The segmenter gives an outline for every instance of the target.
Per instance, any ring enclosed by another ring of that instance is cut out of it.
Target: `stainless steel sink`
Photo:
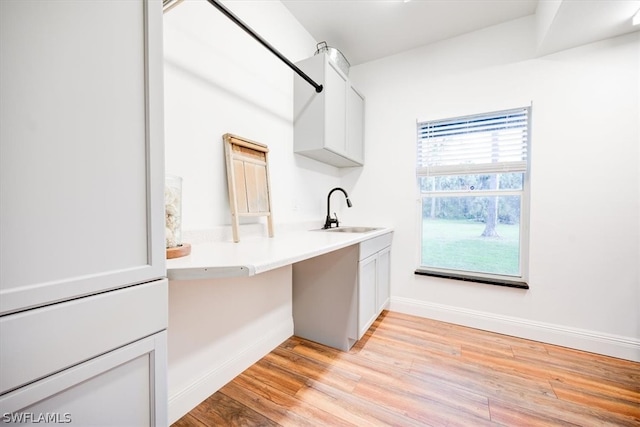
[[[382,229],[378,227],[358,227],[352,226],[354,227],[341,227],[326,229],[322,231],[332,232],[355,233],[364,233],[374,231]]]

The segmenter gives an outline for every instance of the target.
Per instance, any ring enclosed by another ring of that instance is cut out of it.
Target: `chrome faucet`
[[[339,222],[336,213],[334,213],[335,218],[330,217],[330,198],[333,192],[337,191],[341,191],[344,195],[346,199],[347,206],[351,209],[352,205],[348,195],[344,189],[337,187],[331,190],[328,195],[327,200],[327,214],[325,222],[323,229],[327,229],[332,227],[332,223],[336,225],[336,228],[339,227]]]

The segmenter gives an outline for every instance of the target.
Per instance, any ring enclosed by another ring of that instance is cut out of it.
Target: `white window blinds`
[[[520,172],[526,171],[527,165],[529,107],[490,113],[417,123],[418,136],[417,153],[417,176]]]

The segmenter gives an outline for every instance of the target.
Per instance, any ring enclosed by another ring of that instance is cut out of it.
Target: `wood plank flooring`
[[[392,312],[385,311],[362,339],[347,353],[296,337],[292,337],[176,422],[175,427],[196,426],[441,426],[640,426],[640,363],[636,363]]]

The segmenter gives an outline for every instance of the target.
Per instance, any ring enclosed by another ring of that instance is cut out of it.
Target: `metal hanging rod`
[[[311,85],[314,87],[316,92],[319,93],[323,91],[323,85],[318,84],[299,68],[284,56],[270,44],[257,34],[249,27],[229,10],[221,4],[219,0],[206,0],[232,21],[255,39],[287,65],[295,72]]]

